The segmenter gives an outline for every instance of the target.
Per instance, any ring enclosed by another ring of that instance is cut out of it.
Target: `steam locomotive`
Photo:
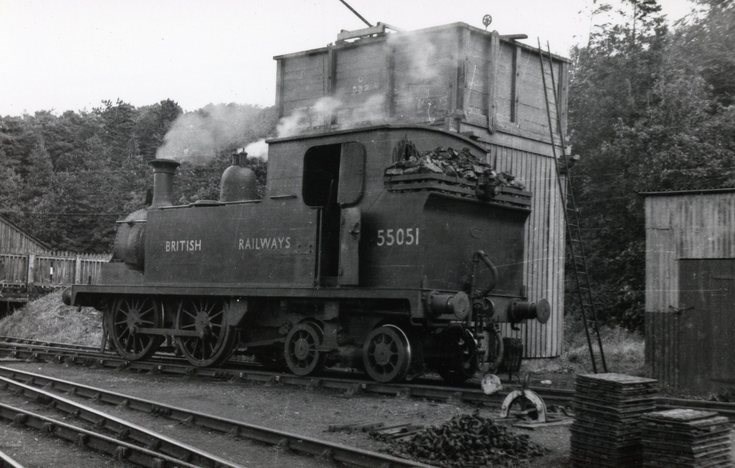
[[[472,181],[437,173],[389,174],[385,170],[400,161],[407,142],[421,152],[438,147],[460,149],[482,163],[487,151],[476,141],[436,127],[388,124],[357,129],[326,132],[269,140],[268,180],[263,198],[258,198],[254,174],[244,166],[243,155],[234,155],[232,164],[222,174],[220,199],[173,207],[171,195],[177,161],[161,159],[153,160],[153,203],[119,221],[112,261],[103,267],[99,284],[73,285],[64,299],[69,304],[95,307],[104,313],[104,327],[116,352],[127,360],[145,359],[168,341],[195,367],[223,364],[236,350],[270,366],[285,366],[291,372],[304,377],[330,365],[362,369],[373,379],[384,383],[410,378],[427,371],[436,371],[449,383],[461,383],[480,369],[495,370],[504,356],[498,323],[536,319],[545,324],[551,309],[546,299],[529,304],[523,283],[524,226],[530,211],[530,193],[514,187],[492,186],[484,176]]]

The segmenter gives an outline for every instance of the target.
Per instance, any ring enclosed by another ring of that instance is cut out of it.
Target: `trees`
[[[116,220],[145,205],[146,193],[150,188],[152,179],[149,163],[163,145],[168,132],[183,113],[177,103],[167,99],[155,104],[138,108],[122,101],[103,101],[101,106],[90,112],[67,111],[58,116],[51,112],[42,111],[20,117],[0,117],[0,174],[4,183],[0,185],[0,213],[56,249],[90,252],[107,252],[111,250]],[[271,133],[275,127],[275,114],[272,108],[230,104],[217,106],[211,105],[192,114],[218,117],[220,121],[209,122],[209,130],[218,140],[217,145],[205,148],[200,140],[195,140],[197,150],[207,153],[209,157],[195,162],[187,161],[181,167],[177,181],[177,201],[184,204],[199,199],[217,199],[220,175],[229,162],[229,154],[232,150]],[[262,183],[265,176],[265,162],[252,159],[251,163]]]
[[[704,9],[671,32],[666,28],[656,1],[627,1],[626,17],[614,24],[605,26],[592,36],[588,46],[573,51],[574,64],[570,89],[570,112],[571,142],[582,159],[574,171],[573,186],[581,206],[585,226],[584,235],[590,257],[592,279],[598,287],[602,308],[609,319],[634,328],[642,326],[645,239],[642,200],[638,193],[649,191],[713,188],[734,185],[735,113],[732,104],[735,74],[722,73],[733,66],[732,50],[735,40],[731,30],[735,22],[735,12],[731,2],[702,2]]]

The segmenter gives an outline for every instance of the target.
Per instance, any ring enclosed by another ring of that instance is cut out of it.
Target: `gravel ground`
[[[40,467],[64,467],[95,468],[99,467],[120,468],[127,466],[112,459],[77,447],[72,444],[59,440],[36,431],[18,429],[4,423],[0,423],[0,450],[13,458],[27,468]],[[2,394],[3,403],[5,397]]]
[[[382,450],[386,445],[372,439],[366,433],[327,432],[328,426],[359,422],[365,423],[382,422],[387,425],[409,423],[425,426],[442,424],[455,415],[474,412],[477,408],[462,404],[440,403],[404,398],[380,398],[363,395],[348,397],[322,389],[306,390],[288,386],[224,382],[172,376],[135,374],[130,372],[36,363],[11,363],[5,365],[53,376],[165,403],[280,430],[371,450]],[[263,445],[179,425],[173,421],[106,405],[95,404],[85,400],[78,400],[84,403],[173,437],[248,466],[279,467],[283,466],[306,467],[328,465],[324,460],[302,457]],[[0,444],[10,455],[31,466],[116,466],[112,464],[90,462],[58,463],[62,449],[57,447],[31,452],[28,447],[36,445],[48,447],[45,436],[26,433],[45,440],[38,442],[20,438],[29,436],[2,425],[8,433],[0,432]],[[569,431],[565,425],[532,430],[517,430],[530,435],[531,440],[549,449],[549,454],[532,462],[531,466],[560,467],[568,465]],[[480,409],[481,416],[493,417],[496,410]]]

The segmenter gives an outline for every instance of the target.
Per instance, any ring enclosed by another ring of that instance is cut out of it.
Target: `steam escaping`
[[[454,61],[456,64],[456,57],[448,56],[439,56],[437,53],[437,47],[433,42],[428,35],[416,34],[389,34],[386,42],[396,51],[397,60],[405,63],[409,77],[409,81],[414,83],[431,81],[439,76],[440,66],[447,61]]]
[[[277,126],[277,136],[281,138],[298,135],[310,130],[321,128],[329,128],[335,130],[351,128],[363,125],[373,125],[387,121],[387,114],[385,110],[385,96],[381,94],[373,94],[356,99],[352,95],[349,100],[333,96],[326,96],[319,99],[311,106],[295,109],[291,114],[280,119]]]
[[[342,103],[338,98],[330,96],[326,96],[319,99],[310,107],[299,108],[295,110],[288,116],[281,118],[277,126],[277,134],[279,138],[297,135],[309,129],[318,127],[329,126],[334,115],[342,107]]]
[[[267,161],[268,157],[268,146],[265,139],[260,139],[247,145],[244,150],[248,155],[249,157],[253,157],[262,159],[263,161]]]
[[[292,109],[290,114],[281,118],[277,126],[277,134],[279,138],[294,136],[315,130],[337,130],[384,123],[394,120],[406,120],[414,122],[433,123],[450,115],[452,83],[447,81],[447,77],[454,76],[458,61],[457,47],[450,39],[428,34],[407,34],[397,33],[387,35],[384,54],[393,54],[394,68],[393,80],[390,85],[378,75],[355,76],[349,72],[339,76],[334,95],[321,97],[308,106]],[[474,91],[471,86],[469,94]],[[393,85],[393,89],[386,88]]]
[[[229,148],[240,146],[245,142],[248,134],[261,113],[261,109],[254,106],[231,104],[210,104],[199,110],[183,114],[176,120],[164,138],[164,145],[157,150],[156,158],[167,158],[199,164],[205,163],[213,158],[220,152]]]

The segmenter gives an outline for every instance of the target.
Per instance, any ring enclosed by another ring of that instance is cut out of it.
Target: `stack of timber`
[[[574,405],[575,420],[571,427],[571,464],[576,467],[600,467],[639,466],[642,459],[642,418],[644,414],[655,410],[656,380],[614,373],[577,375]]]
[[[715,467],[734,466],[731,455],[730,438],[731,427],[727,417],[711,412],[687,409],[674,409],[649,413],[643,417],[643,466],[655,468],[662,467]]]

